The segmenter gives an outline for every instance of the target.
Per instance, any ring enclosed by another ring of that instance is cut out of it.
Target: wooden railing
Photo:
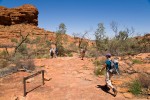
[[[40,74],[42,74],[42,85],[44,85],[44,70],[40,70],[42,71],[39,71],[29,76],[23,78],[23,89],[24,89],[23,93],[25,97],[27,95],[26,86],[26,80],[28,80],[28,79],[36,76]]]

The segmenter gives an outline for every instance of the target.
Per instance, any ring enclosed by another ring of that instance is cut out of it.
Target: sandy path
[[[120,93],[115,97],[113,97],[113,93],[110,89],[109,93],[105,92],[103,89],[103,85],[105,84],[103,75],[101,78],[95,76],[93,72],[94,68],[93,63],[92,65],[91,59],[88,59],[80,60],[80,58],[74,57],[61,57],[63,58],[45,59],[42,60],[40,59],[35,60],[35,65],[40,66],[45,65],[39,69],[43,69],[46,71],[45,76],[46,79],[50,78],[52,80],[48,81],[45,81],[45,85],[39,87],[28,93],[26,97],[22,97],[23,93],[22,82],[22,77],[28,75],[27,73],[23,72],[16,73],[0,79],[1,84],[0,85],[0,90],[4,90],[0,92],[0,100],[13,100],[13,99],[18,97],[19,99],[20,100],[125,100],[125,98]],[[27,85],[29,90],[41,84],[41,77],[39,76],[30,81]],[[12,83],[13,80],[13,85]]]

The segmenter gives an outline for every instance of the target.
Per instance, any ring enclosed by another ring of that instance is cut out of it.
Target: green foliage
[[[142,90],[141,83],[137,80],[133,80],[132,83],[130,83],[129,91],[133,94],[136,95],[140,94]]]
[[[116,37],[118,40],[122,40],[122,41],[127,39],[128,38],[128,34],[127,31],[120,31],[118,35],[116,35]]]
[[[0,64],[0,69],[3,68],[7,67],[8,63],[9,62],[5,59],[1,59]]]
[[[65,48],[60,44],[61,45],[57,45],[58,53],[59,56],[65,56]]]
[[[27,53],[27,45],[26,44],[22,44],[18,49],[19,52],[23,54]]]
[[[114,38],[110,40],[109,41],[107,48],[108,46],[108,50],[111,54],[116,55],[133,55],[138,53],[139,52],[138,48],[139,46],[137,44],[136,40],[131,38],[129,39],[123,40],[119,40],[115,38]]]
[[[65,56],[66,51],[63,45],[63,43],[66,43],[67,39],[66,34],[65,36],[66,31],[66,27],[64,23],[61,23],[59,26],[59,30],[57,30],[56,35],[56,46],[59,52],[58,53],[59,56]]]
[[[94,73],[96,76],[100,75],[104,75],[105,74],[105,70],[104,70],[101,72],[100,73],[101,67],[102,66],[97,66],[96,68],[95,66]]]
[[[88,42],[83,40],[80,45],[81,48],[86,48],[88,46]]]
[[[39,58],[37,59],[44,58],[49,58],[51,56],[48,54],[39,54],[34,58]]]
[[[93,57],[98,58],[99,54],[97,50],[95,49],[97,48],[89,48],[87,53],[86,56],[86,57],[90,57],[88,58]]]
[[[72,52],[78,52],[78,45],[77,47],[75,43],[70,43],[70,45],[66,48]]]
[[[30,43],[31,42],[30,38],[27,38],[25,41],[25,43]]]
[[[22,53],[17,52],[15,55],[15,56],[12,57],[11,60],[16,63],[18,62],[16,61],[20,61],[19,60],[24,58],[24,55],[23,57]]]
[[[8,53],[4,50],[0,52],[0,57],[2,58],[6,58],[8,54],[6,54]]]
[[[41,41],[41,37],[38,36],[34,39],[33,39],[31,43],[34,44],[39,43]]]
[[[132,59],[133,64],[142,64],[142,62],[140,60],[136,59]]]
[[[51,42],[47,40],[46,41],[46,45],[49,46],[51,45]]]
[[[150,45],[149,40],[150,42],[149,34],[145,34],[142,38],[136,38],[137,44],[138,44],[137,49],[139,52],[145,52],[149,53],[150,51]]]
[[[12,42],[18,43],[18,40],[16,38],[12,38],[11,41]]]
[[[106,45],[108,41],[107,42],[108,38],[107,39],[105,35],[106,31],[105,33],[105,28],[103,24],[104,23],[100,23],[99,22],[98,27],[94,35],[95,35],[96,42],[96,46],[98,50],[102,52],[102,51],[106,49]]]
[[[92,63],[95,65],[94,72],[94,73],[96,76],[100,75],[104,75],[105,74],[105,70],[104,69],[101,73],[100,71],[102,68],[102,64],[105,64],[103,63],[104,61],[103,60],[99,61],[100,60],[96,60]]]
[[[57,33],[64,34],[66,33],[66,25],[64,23],[60,23],[59,27],[59,31],[58,29]]]
[[[73,54],[71,52],[67,54],[69,57],[73,57]]]
[[[96,76],[101,75],[101,71],[100,73],[101,67],[95,67],[94,72],[94,73]]]
[[[19,42],[17,39],[14,38],[10,40],[15,43],[17,44],[15,44],[16,46],[15,51],[13,52],[9,52],[8,54],[7,48],[11,47],[13,46],[5,46],[6,50],[5,50],[1,52],[0,53],[1,58],[2,58],[0,63],[0,67],[6,67],[10,64],[12,64],[16,65],[17,68],[21,68],[23,66],[23,62],[24,62],[24,65],[29,68],[31,66],[33,67],[31,63],[31,61],[29,61],[25,62],[23,61],[27,61],[26,60],[31,58],[30,56],[35,53],[31,53],[33,52],[33,48],[32,48],[30,43],[29,47],[30,47],[28,50],[27,46],[30,42],[30,39],[27,37],[29,34],[25,37],[20,33],[21,38],[20,38]],[[37,38],[36,41],[37,42],[41,39]]]
[[[28,59],[23,62],[25,63],[22,63],[22,66],[26,69],[31,71],[35,70],[35,65],[33,60],[32,59]]]
[[[61,48],[64,40],[63,37],[63,35],[61,33],[57,32],[56,33],[56,45],[60,47],[58,48]]]
[[[99,60],[96,60],[92,63],[96,66],[100,66],[101,64]]]
[[[21,63],[21,59],[24,59],[24,55],[23,57],[22,53],[17,52],[14,56],[10,57],[10,59],[12,62],[13,63],[19,68],[22,66]]]

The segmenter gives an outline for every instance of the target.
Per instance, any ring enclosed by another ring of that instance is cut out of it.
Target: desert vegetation
[[[133,77],[131,81],[124,82],[126,87],[128,87],[128,91],[125,91],[131,93],[136,96],[143,95],[148,98],[149,92],[149,88],[150,83],[149,78],[149,72],[144,72],[145,70],[143,72],[137,68],[136,69],[136,65],[144,66],[145,63],[149,64],[149,55],[145,58],[135,57],[137,55],[141,53],[149,53],[150,51],[149,34],[145,34],[144,36],[134,36],[135,32],[133,28],[129,28],[121,29],[119,30],[116,22],[112,22],[111,24],[110,22],[110,27],[114,33],[116,35],[112,36],[107,36],[106,34],[105,27],[104,23],[98,23],[97,28],[94,33],[94,35],[95,39],[93,41],[90,36],[90,31],[86,31],[83,33],[72,33],[73,37],[70,36],[66,34],[67,32],[67,28],[65,24],[61,22],[58,26],[58,30],[55,31],[57,32],[48,32],[44,30],[34,27],[30,29],[30,31],[25,32],[25,29],[21,28],[24,25],[18,26],[19,28],[15,30],[15,33],[10,33],[15,35],[11,38],[9,39],[8,43],[3,44],[3,42],[0,46],[1,50],[0,51],[0,57],[1,61],[0,64],[0,68],[1,70],[6,69],[3,73],[0,73],[5,75],[12,72],[16,72],[20,70],[23,70],[27,72],[32,72],[37,68],[35,65],[34,60],[37,59],[49,59],[50,57],[49,50],[51,46],[51,45],[55,45],[58,50],[58,57],[73,57],[74,55],[75,54],[80,57],[79,54],[80,49],[83,48],[86,50],[86,55],[84,56],[88,59],[92,59],[90,61],[94,66],[94,68],[93,73],[96,77],[100,75],[103,76],[105,75],[105,71],[104,71],[100,73],[100,70],[104,64],[105,60],[103,57],[107,52],[111,53],[114,57],[119,57],[121,62],[126,63],[120,65],[120,73],[121,77],[131,76],[135,74],[139,74],[138,75],[135,79]],[[7,31],[9,27],[13,26],[9,26],[3,27],[1,25],[1,30]],[[124,86],[120,84],[119,88],[124,88]],[[14,28],[10,28],[11,32],[12,30],[14,31]],[[88,67],[84,66],[85,69],[88,70]],[[24,27],[28,27],[25,24]],[[145,74],[140,74],[143,73]]]
[[[139,75],[136,79],[132,80],[129,84],[129,91],[133,94],[137,96],[140,95],[145,95],[145,96],[149,94],[150,78],[149,80],[148,76],[149,78],[149,75],[142,73],[144,74],[139,74]]]
[[[119,61],[119,67],[120,75],[112,77],[112,83],[117,86],[119,96],[114,98],[120,100],[129,99],[134,99],[145,98],[150,99],[150,33],[137,33],[142,35],[137,35],[136,30],[132,27],[126,27],[121,25],[114,21],[110,22],[110,25],[106,30],[105,23],[100,22],[98,23],[96,29],[85,30],[85,31],[81,33],[75,32],[72,33],[72,36],[68,35],[67,31],[68,27],[63,22],[59,24],[54,32],[48,31],[38,27],[38,9],[31,5],[27,4],[21,7],[11,9],[3,7],[0,7],[1,12],[0,16],[2,20],[0,20],[0,61],[0,81],[0,89],[4,91],[0,91],[0,100],[2,96],[7,97],[2,100],[18,100],[22,99],[20,91],[22,91],[22,78],[25,76],[42,69],[45,73],[45,80],[51,79],[45,82],[46,84],[38,90],[34,89],[32,90],[33,94],[29,95],[27,98],[34,100],[38,98],[48,98],[60,100],[61,99],[77,99],[75,100],[84,99],[86,100],[91,99],[96,100],[101,98],[110,100],[114,99],[109,91],[106,92],[103,86],[105,83],[105,78],[104,76],[106,71],[100,72],[105,63],[105,53],[112,53],[112,59],[117,58]],[[50,50],[54,45],[58,50],[58,57],[50,57]],[[80,60],[81,54],[81,49],[85,49],[85,59]],[[27,85],[30,89],[31,85],[37,85],[32,83],[34,79],[28,81]],[[5,99],[10,96],[18,96],[15,98],[11,98]],[[111,31],[111,33],[107,33],[107,30]],[[37,79],[37,83],[41,80]],[[9,95],[9,89],[11,93]],[[37,97],[34,95],[38,95]]]

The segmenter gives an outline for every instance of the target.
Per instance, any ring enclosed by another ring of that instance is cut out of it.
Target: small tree
[[[22,47],[22,44],[26,41],[28,36],[29,36],[29,32],[26,36],[23,36],[21,31],[20,29],[20,33],[19,33],[21,37],[21,39],[17,46],[15,48],[14,55],[15,55],[17,51],[20,47],[21,45]]]
[[[99,22],[98,27],[94,35],[95,35],[96,43],[97,50],[101,51],[101,52],[106,49],[106,45],[108,41],[108,37],[107,39],[105,35],[106,31],[105,33],[105,28],[103,24],[104,23],[100,23]]]
[[[118,23],[117,23],[114,21],[113,20],[110,24],[111,29],[112,29],[115,34],[116,37],[118,34]]]
[[[118,33],[120,34],[115,37],[119,40],[126,40],[128,37],[128,33],[125,31],[121,31]]]
[[[59,28],[56,32],[56,47],[57,47],[59,51],[59,55],[62,56],[65,54],[65,50],[64,49],[63,44],[66,40],[66,38],[67,38],[65,34],[66,32],[66,27],[64,23],[61,23],[59,26]]]
[[[111,41],[109,45],[109,51],[113,54],[117,55],[121,55],[129,52],[126,51],[131,51],[131,46],[132,48],[134,44],[131,45],[131,43],[128,43],[132,41],[128,38],[131,37],[133,35],[134,31],[134,30],[131,26],[131,29],[127,28],[126,28],[123,30],[118,31],[118,24],[117,23],[113,21],[110,25],[111,27],[111,28],[115,34],[115,36]]]
[[[85,40],[85,36],[89,33],[87,32],[86,32],[81,36],[82,37],[77,39],[79,39],[79,43],[78,48],[85,47],[83,48],[87,48],[87,43],[83,40]]]
[[[58,33],[63,34],[65,34],[67,29],[66,30],[66,25],[64,23],[60,23]]]

